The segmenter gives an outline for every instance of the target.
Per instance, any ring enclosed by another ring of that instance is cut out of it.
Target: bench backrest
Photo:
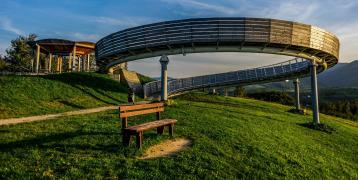
[[[127,121],[128,117],[129,117],[146,114],[157,113],[157,120],[161,119],[160,118],[160,112],[163,112],[164,110],[164,103],[151,103],[153,104],[148,104],[130,105],[125,105],[119,106],[119,116],[122,120],[122,128],[126,128],[128,126]]]

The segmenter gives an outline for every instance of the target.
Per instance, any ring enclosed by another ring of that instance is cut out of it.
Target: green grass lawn
[[[79,109],[110,105],[122,103],[127,101],[126,87],[120,84],[119,82],[112,80],[106,75],[94,73],[64,73],[64,74],[40,76],[0,76],[0,119],[15,117],[20,117],[32,115],[38,115],[50,113],[55,113]]]
[[[146,160],[137,159],[148,147],[169,138],[167,130],[163,136],[157,136],[154,130],[144,133],[144,145],[142,150],[136,150],[134,142],[129,148],[121,146],[120,123],[118,116],[118,110],[83,116],[69,117],[53,120],[0,127],[0,178],[22,179],[47,177],[90,178],[101,178],[105,177],[114,178],[153,178],[157,179],[182,178],[194,179],[213,178],[231,179],[242,178],[293,178],[324,179],[329,178],[358,179],[358,123],[333,117],[321,115],[321,121],[336,129],[332,134],[306,128],[303,124],[311,121],[311,116],[305,116],[293,114],[287,112],[291,107],[249,99],[212,96],[199,93],[191,93],[176,98],[173,105],[169,106],[163,114],[163,118],[176,118],[178,122],[174,129],[176,137],[186,137],[192,139],[193,143],[192,147],[179,153],[175,157]],[[128,123],[133,124],[154,119],[154,115],[130,118]]]

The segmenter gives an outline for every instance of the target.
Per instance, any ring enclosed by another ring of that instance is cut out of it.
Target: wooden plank
[[[124,112],[120,113],[120,117],[122,118],[129,117],[133,116],[146,114],[158,112],[162,112],[164,111],[164,107],[160,107],[160,108],[147,109],[138,111]]]
[[[165,119],[163,120],[154,121],[146,123],[133,126],[128,127],[125,129],[123,130],[128,131],[132,131],[139,132],[155,128],[172,124],[174,124],[178,121],[174,119]]]
[[[147,104],[131,105],[127,105],[119,106],[120,113],[122,111],[136,110],[141,109],[147,109],[157,107],[163,107],[164,105],[164,103],[153,103],[151,104]]]

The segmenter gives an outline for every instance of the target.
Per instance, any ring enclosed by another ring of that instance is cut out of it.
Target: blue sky
[[[341,42],[340,62],[349,62],[358,58],[358,1],[354,0],[252,0],[151,0],[43,0],[1,0],[0,21],[0,53],[4,53],[9,44],[10,40],[15,38],[19,35],[26,35],[30,33],[35,33],[41,38],[63,38],[75,40],[85,40],[95,42],[105,35],[130,27],[159,21],[198,17],[238,17],[242,16],[274,18],[297,21],[316,25],[332,32],[338,36]],[[177,77],[213,73],[264,65],[289,59],[288,57],[284,57],[269,55],[261,55],[242,53],[208,53],[183,56],[172,56],[169,67],[170,75]],[[157,76],[159,67],[158,58],[152,58],[130,63],[130,68],[152,76]]]

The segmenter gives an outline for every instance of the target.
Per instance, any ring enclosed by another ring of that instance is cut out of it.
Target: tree
[[[7,65],[6,66],[6,61],[5,57],[0,54],[0,71],[1,71],[5,70]]]
[[[11,69],[12,69],[16,71],[31,71],[32,65],[31,61],[32,62],[35,56],[34,52],[31,47],[30,48],[29,42],[34,41],[37,37],[38,36],[34,34],[30,34],[27,36],[20,36],[14,40],[11,41],[11,43],[10,48],[6,50],[6,51]]]

